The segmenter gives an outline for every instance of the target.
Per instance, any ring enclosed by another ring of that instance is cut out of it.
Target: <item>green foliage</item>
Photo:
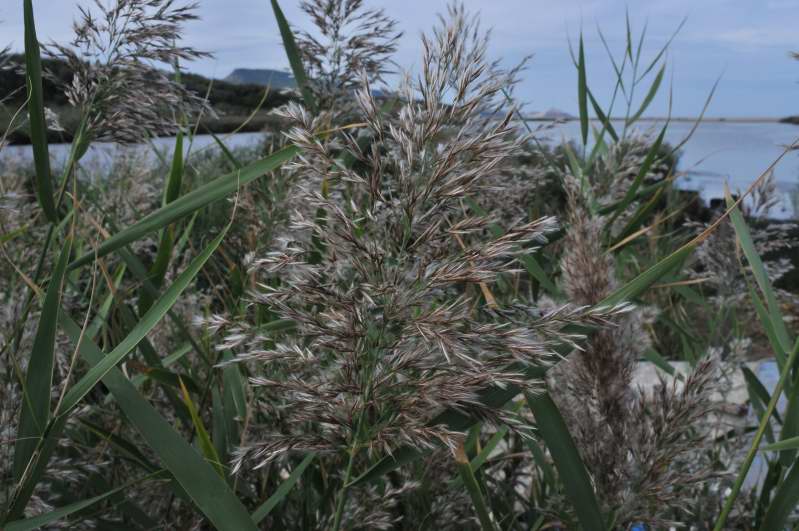
[[[215,136],[218,151],[192,152],[191,126],[178,133],[173,150],[155,169],[140,173],[137,160],[126,171],[110,170],[120,182],[91,182],[80,162],[89,142],[78,134],[62,171],[61,190],[53,190],[44,108],[67,105],[54,80],[68,83],[71,74],[62,62],[39,58],[31,0],[24,0],[26,76],[0,72],[0,95],[25,82],[34,162],[23,186],[36,193],[38,217],[0,233],[0,246],[21,260],[9,269],[1,296],[16,313],[0,351],[12,377],[0,384],[20,390],[9,486],[0,490],[0,527],[13,531],[97,518],[102,527],[146,528],[166,514],[167,525],[229,529],[347,527],[353,515],[395,495],[390,522],[398,528],[431,528],[450,502],[457,516],[491,530],[565,527],[602,530],[630,524],[616,520],[618,507],[607,506],[569,423],[568,411],[558,400],[558,385],[514,403],[523,389],[519,382],[557,378],[550,366],[515,365],[512,385],[492,385],[462,399],[519,421],[495,422],[457,407],[437,409],[424,429],[446,427],[454,438],[420,447],[398,440],[373,442],[365,437],[372,410],[350,419],[353,433],[347,453],[333,455],[300,446],[280,460],[236,472],[230,466],[242,446],[280,438],[277,421],[292,404],[279,394],[280,383],[294,374],[260,372],[250,363],[233,363],[240,351],[191,321],[220,319],[236,333],[257,333],[258,349],[269,350],[301,328],[292,319],[281,319],[249,293],[259,284],[276,289],[292,281],[288,275],[257,279],[248,269],[252,256],[274,251],[278,234],[286,234],[297,176],[282,169],[288,162],[313,155],[275,138],[252,150],[234,149]],[[617,305],[636,301],[662,310],[648,330],[657,341],[643,356],[664,372],[685,382],[673,361],[695,362],[712,346],[739,332],[734,307],[718,311],[710,304],[715,292],[688,277],[696,252],[727,222],[733,227],[754,313],[761,319],[764,346],[780,364],[780,380],[771,393],[748,367],[741,368],[758,423],[727,498],[719,498],[702,525],[725,529],[745,494],[744,481],[759,451],[768,461],[769,474],[748,526],[780,530],[791,522],[799,495],[799,469],[794,461],[799,447],[799,345],[784,319],[782,306],[738,201],[697,237],[680,229],[683,205],[670,185],[678,160],[665,141],[668,121],[646,146],[625,188],[608,201],[596,193],[609,152],[623,149],[663,86],[666,44],[649,63],[641,63],[645,30],[636,42],[629,19],[623,56],[615,58],[599,31],[617,79],[607,106],[592,93],[582,33],[575,58],[580,141],[551,148],[524,144],[513,164],[534,170],[542,181],[526,213],[558,215],[563,225],[545,248],[514,247],[520,270],[498,275],[495,282],[462,283],[460,296],[478,288],[486,307],[472,308],[490,323],[501,323],[509,306],[568,303],[560,261],[563,251],[560,239],[571,230],[566,210],[570,189],[557,179],[568,173],[578,181],[593,218],[603,220],[602,249],[612,260],[620,282],[588,310],[599,315]],[[234,114],[281,105],[291,97],[255,88],[180,73],[181,82],[217,108]],[[561,359],[616,325],[599,319],[558,329],[546,342]],[[310,114],[318,111],[293,33],[277,1],[270,2],[292,70]],[[458,216],[493,217],[484,232],[498,241],[514,231],[487,197],[465,197]],[[54,472],[61,462],[78,463],[92,450],[100,465],[76,473],[80,489]],[[353,136],[363,153],[381,154],[380,139]],[[152,489],[164,498],[157,512],[137,505]],[[330,170],[356,168],[365,161],[334,155]],[[363,125],[341,123],[314,132],[320,143],[339,128],[354,129]],[[315,258],[347,259],[344,252],[319,245]],[[143,182],[157,190],[140,201],[133,195]],[[375,112],[375,120],[393,118],[394,104]],[[724,441],[721,435],[712,451],[719,467]],[[613,107],[620,97],[627,108],[620,122]],[[691,323],[688,307],[698,308],[703,320]],[[39,496],[58,505],[39,512]],[[323,226],[333,232],[341,220],[329,219]],[[360,340],[370,342],[379,333],[369,329]],[[330,183],[324,178],[319,193],[327,198]],[[528,489],[519,489],[518,472],[523,471]],[[80,118],[73,118],[71,132],[80,131]],[[782,415],[776,408],[781,399],[788,404]],[[331,403],[346,393],[330,394]]]

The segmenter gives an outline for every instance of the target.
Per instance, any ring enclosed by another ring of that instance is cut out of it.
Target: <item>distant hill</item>
[[[200,130],[226,133],[238,127],[258,106],[264,97],[266,83],[248,81],[251,74],[268,73],[259,79],[272,80],[272,89],[295,87],[294,78],[288,73],[271,70],[236,69],[226,80],[214,80],[188,72],[181,73],[181,82],[187,89],[200,96],[208,96],[209,102],[220,116],[216,119],[206,116],[202,121]],[[60,121],[66,132],[49,131],[50,142],[69,141],[77,127],[78,114],[71,108],[60,85],[71,83],[72,73],[65,61],[43,58],[42,65],[51,74],[43,78],[44,104],[59,115]],[[17,70],[0,70],[0,100],[7,95],[12,95],[0,104],[0,136],[4,133],[11,118],[17,109],[25,105],[25,75]],[[242,131],[258,131],[268,123],[267,111],[284,104],[295,96],[278,90],[270,90],[257,116],[248,122]],[[7,139],[12,143],[29,143],[29,137],[26,127],[12,132]],[[16,54],[10,58],[18,64],[24,64],[24,56]]]
[[[292,73],[269,69],[259,69],[237,68],[223,80],[235,84],[249,84],[263,86],[269,86],[274,89],[294,89],[297,85]]]
[[[546,111],[540,112],[533,112],[528,114],[527,118],[531,120],[540,120],[544,121],[551,120],[561,120],[566,121],[575,119],[575,117],[563,111],[553,108],[551,108]]]

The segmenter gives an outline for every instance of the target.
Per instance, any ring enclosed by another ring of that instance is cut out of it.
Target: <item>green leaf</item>
[[[713,529],[719,531],[725,529],[726,521],[740,492],[768,425],[769,420],[776,408],[780,396],[791,369],[799,354],[799,340],[794,346],[787,362],[781,371],[779,379],[764,414],[761,418],[759,425],[745,458],[741,465],[731,491],[725,500],[720,514]],[[774,519],[778,520],[782,513],[775,513]],[[777,527],[767,527],[761,528],[768,530],[781,528]],[[790,493],[786,492],[784,497],[789,497]],[[792,469],[791,476],[796,476]],[[772,512],[771,506],[768,512]],[[799,477],[795,481],[799,482]]]
[[[225,393],[229,395],[234,405],[237,416],[242,419],[246,417],[247,405],[243,381],[238,364],[232,363],[223,367],[222,373]],[[232,360],[234,355],[229,351],[223,352],[223,360],[228,361]]]
[[[680,267],[688,256],[692,253],[698,243],[693,240],[658,262],[626,284],[615,291],[597,304],[596,307],[607,306],[612,306],[625,301],[633,300],[646,291],[653,284],[670,272]]]
[[[581,33],[579,40],[578,61],[578,97],[579,113],[581,128],[581,133],[583,145],[587,145],[588,135],[588,124],[589,120],[587,104],[587,89],[586,70],[583,38]]]
[[[160,383],[173,387],[177,389],[181,389],[181,383],[189,392],[200,395],[203,391],[193,378],[185,374],[180,374],[161,367],[155,367],[146,366],[140,367],[145,377]]]
[[[189,410],[193,423],[199,439],[200,448],[207,461],[212,464],[221,478],[225,478],[225,472],[218,454],[203,423],[187,389],[180,378],[179,380],[184,402]]]
[[[30,531],[39,529],[77,512],[89,507],[147,478],[140,478],[114,489],[97,496],[56,509],[52,511],[29,518],[8,523],[3,528],[4,531]]]
[[[173,251],[174,243],[174,226],[169,226],[161,229],[158,248],[154,262],[149,272],[150,281],[156,288],[160,287],[166,274]],[[162,206],[166,206],[179,197],[184,170],[183,155],[183,131],[179,130],[176,137],[171,167],[165,188]],[[139,312],[144,313],[150,306],[153,300],[147,291],[142,290],[140,294]]]
[[[466,455],[462,445],[455,451],[455,459],[458,471],[465,487],[471,498],[483,531],[495,531],[496,528],[491,517],[482,492],[478,483],[475,477],[474,472]]]
[[[769,506],[760,528],[763,531],[768,531],[785,529],[786,524],[790,515],[796,508],[799,501],[799,464],[794,463],[791,469],[779,486]]]
[[[113,366],[103,374],[103,383],[113,395],[121,409],[156,454],[165,468],[171,472],[185,491],[198,507],[218,529],[225,531],[246,530],[254,531],[256,528],[245,508],[212,466],[152,407],[120,370]],[[84,336],[79,348],[80,355],[93,366],[100,364],[106,356],[92,341]],[[60,321],[64,330],[73,342],[77,343],[80,337],[80,329],[69,316],[61,312]]]
[[[629,126],[638,120],[648,107],[654,98],[658,91],[664,75],[666,65],[664,63],[658,72],[649,90],[636,113],[626,121],[626,125]]]
[[[59,256],[46,292],[27,369],[21,414],[17,432],[17,439],[14,452],[13,469],[15,481],[20,482],[49,421],[52,395],[56,329],[58,310],[60,306],[66,267],[71,250],[71,240],[67,240]]]
[[[589,98],[595,113],[603,125],[603,131],[606,129],[616,143],[619,141],[619,137],[609,118],[606,115],[594,97],[590,89],[587,89],[587,94]]]
[[[223,154],[228,160],[230,162],[234,169],[242,169],[242,164],[238,160],[233,154],[224,142],[214,133],[210,133],[212,137],[220,148]]]
[[[760,450],[763,451],[774,451],[779,452],[799,449],[799,436],[787,438],[771,444],[763,446]]]
[[[301,91],[305,105],[313,112],[317,111],[316,103],[313,95],[310,89],[307,76],[302,62],[299,49],[296,44],[293,33],[277,1],[278,0],[271,0],[271,5],[275,15],[285,50],[288,59],[296,82],[298,87]]]
[[[759,419],[765,415],[767,406],[771,398],[768,392],[754,373],[746,367],[741,368],[746,383],[748,392],[752,406],[757,412]],[[764,435],[769,442],[774,443],[775,437],[770,423],[767,424],[766,430]],[[775,418],[777,412],[775,410]]]
[[[28,95],[28,107],[30,136],[32,145],[35,171],[35,189],[38,201],[45,215],[50,222],[56,223],[59,218],[54,200],[49,156],[42,84],[42,73],[39,43],[37,38],[32,4],[32,0],[24,0],[24,31],[26,74],[26,80]]]
[[[114,235],[99,245],[96,251],[98,257],[104,256],[191,213],[229,195],[248,183],[277,168],[300,152],[296,146],[288,146],[237,171],[218,178],[180,197],[171,203],[147,215],[139,221]],[[95,258],[95,253],[88,253],[73,261],[68,267],[72,269],[91,262]]]
[[[604,520],[594,493],[590,477],[587,472],[577,449],[565,423],[555,403],[547,393],[536,396],[526,395],[528,403],[535,417],[536,426],[539,433],[546,443],[558,472],[566,494],[578,518],[583,529],[591,531],[605,531]]]
[[[665,136],[668,126],[668,121],[663,127],[656,140],[650,148],[633,182],[630,186],[622,199],[615,207],[615,211],[606,226],[610,227],[615,220],[623,213],[626,208],[634,199],[639,188],[643,182],[648,172],[659,155],[659,151]]]
[[[90,422],[83,418],[78,418],[78,420],[85,428],[93,433],[104,441],[108,442],[118,450],[129,460],[135,462],[146,471],[151,473],[157,471],[158,467],[150,461],[150,459],[141,452],[137,446],[120,436],[107,430],[101,426]]]
[[[752,283],[747,281],[750,298],[763,327],[770,344],[774,352],[774,356],[779,367],[781,369],[786,361],[787,355],[783,348],[782,344],[775,331],[770,318],[768,311]]]
[[[773,289],[762,261],[756,250],[747,226],[739,209],[735,206],[730,213],[730,219],[734,227],[743,252],[746,257],[756,281],[766,301],[766,305],[769,312],[772,327],[785,353],[789,351],[792,339],[787,330]],[[734,202],[728,190],[725,195],[728,207],[732,207]]]
[[[658,352],[650,347],[649,349],[644,352],[643,357],[671,376],[679,379],[683,379],[682,374],[677,371],[672,364]]]
[[[175,303],[180,295],[194,278],[222,241],[230,225],[228,225],[189,265],[175,280],[159,299],[152,306],[124,339],[106,356],[69,389],[64,398],[62,415],[67,413],[79,403],[82,399],[102,378],[109,371],[128,355],[159,321]]]
[[[304,458],[299,465],[295,468],[287,479],[281,483],[277,489],[252,515],[252,519],[256,524],[261,522],[286,496],[298,481],[309,464],[312,462],[316,455],[313,453],[309,453]]]

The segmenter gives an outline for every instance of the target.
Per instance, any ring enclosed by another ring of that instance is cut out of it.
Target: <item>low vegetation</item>
[[[315,31],[295,35],[276,0],[270,0],[299,91],[290,99],[216,82],[210,91],[201,78],[169,69],[205,54],[179,45],[182,27],[194,17],[193,7],[162,0],[117,0],[81,11],[74,43],[40,47],[31,0],[24,0],[25,55],[3,57],[3,64],[25,74],[4,75],[8,129],[31,138],[33,161],[0,158],[0,298],[0,525],[4,529],[507,529],[788,529],[799,523],[799,387],[798,292],[791,288],[793,226],[764,219],[775,193],[769,162],[747,190],[730,191],[720,212],[703,208],[674,187],[681,145],[665,145],[666,122],[652,132],[639,123],[663,83],[667,45],[642,54],[646,35],[634,36],[629,19],[627,46],[611,59],[617,81],[611,102],[597,102],[587,78],[583,37],[573,47],[581,136],[576,142],[548,148],[546,123],[532,130],[515,103],[514,88],[526,65],[502,66],[490,58],[488,34],[462,6],[453,3],[422,40],[419,73],[390,71],[400,32],[394,20],[360,0],[302,0]],[[273,106],[262,143],[248,148],[193,148],[198,123],[215,112],[246,115]],[[88,155],[99,140],[135,144],[164,133],[176,134],[171,151],[121,150],[109,165],[94,164]],[[772,389],[763,384],[748,361],[774,359],[780,377]],[[53,159],[49,143],[58,133],[71,140],[68,158]],[[639,374],[653,366],[660,377],[644,386]]]

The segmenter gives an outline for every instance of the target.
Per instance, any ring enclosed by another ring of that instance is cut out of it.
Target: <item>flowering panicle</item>
[[[363,77],[372,83],[380,82],[384,75],[390,73],[391,58],[396,49],[398,41],[402,34],[396,28],[396,21],[387,16],[382,9],[365,8],[362,0],[303,0],[300,4],[301,9],[308,15],[315,28],[315,32],[299,31],[295,34],[313,93],[320,108],[334,112],[340,116],[352,110],[352,93],[359,88]]]
[[[681,389],[661,382],[652,397],[632,385],[637,362],[652,343],[644,326],[649,318],[643,308],[618,315],[612,325],[599,327],[582,347],[552,371],[553,391],[592,479],[603,510],[615,513],[618,524],[645,522],[654,525],[665,525],[689,506],[695,487],[701,486],[712,477],[710,464],[701,458],[701,447],[707,434],[700,429],[700,423],[712,409],[711,395],[717,375],[717,360],[710,355],[698,364]],[[592,212],[586,202],[601,197],[621,196],[625,193],[624,182],[638,171],[628,162],[622,164],[598,162],[596,168],[629,167],[622,175],[594,175],[582,183],[570,175],[563,176],[570,208],[561,264],[563,290],[572,303],[582,305],[597,305],[617,288],[617,273],[614,257],[605,247],[604,235],[609,220]],[[615,158],[619,152],[611,147],[607,156]]]
[[[422,70],[415,82],[406,76],[400,109],[394,114],[381,113],[366,80],[357,97],[362,128],[321,133],[321,122],[295,103],[282,111],[295,125],[287,135],[303,152],[287,168],[294,176],[296,213],[279,242],[279,248],[252,263],[263,279],[251,300],[296,326],[295,333],[264,337],[255,326],[232,324],[224,346],[238,349],[241,360],[263,362],[263,370],[250,380],[267,397],[262,407],[277,421],[258,441],[240,451],[236,467],[251,459],[261,466],[289,451],[340,452],[351,446],[389,454],[402,445],[429,449],[441,443],[452,447],[464,436],[437,420],[444,411],[453,410],[496,425],[523,426],[513,413],[482,403],[481,392],[489,386],[514,387],[537,393],[542,383],[527,378],[527,369],[549,364],[556,339],[573,340],[567,333],[558,339],[558,331],[570,323],[605,319],[603,312],[572,309],[541,317],[535,309],[518,302],[499,308],[483,305],[479,288],[518,271],[517,255],[536,249],[557,226],[553,217],[513,224],[502,236],[486,238],[490,218],[466,214],[463,199],[480,194],[489,176],[503,167],[521,143],[507,115],[489,121],[483,112],[495,109],[510,74],[485,61],[486,41],[475,20],[456,7],[431,37],[425,37]]]
[[[65,60],[73,73],[72,82],[64,89],[69,102],[80,109],[85,123],[85,134],[91,138],[129,143],[137,143],[148,137],[176,132],[183,116],[194,115],[208,107],[201,98],[188,91],[165,72],[157,68],[159,64],[173,69],[179,60],[188,61],[209,55],[204,52],[174,44],[180,40],[183,24],[197,18],[193,12],[198,4],[176,5],[174,0],[117,0],[108,6],[101,0],[94,0],[97,14],[81,6],[81,20],[74,23],[74,40],[68,45],[53,43],[45,48],[51,56]]]

